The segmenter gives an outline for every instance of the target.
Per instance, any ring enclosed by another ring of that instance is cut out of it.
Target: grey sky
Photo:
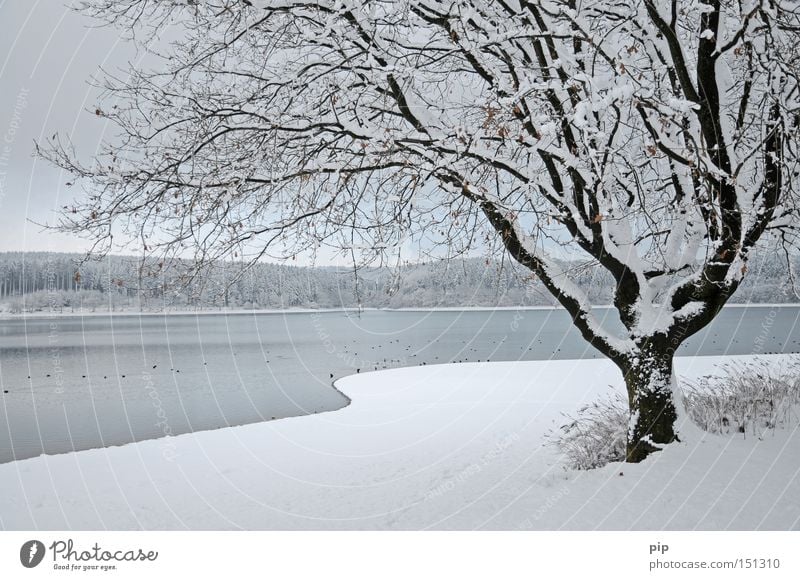
[[[103,139],[113,139],[114,126],[91,113],[98,103],[99,91],[90,85],[91,78],[103,69],[123,76],[129,62],[139,63],[141,58],[132,45],[121,38],[119,29],[100,26],[98,22],[70,9],[64,0],[0,0],[0,251],[82,251],[88,248],[88,243],[76,237],[45,231],[36,223],[53,223],[62,207],[85,194],[80,188],[66,186],[72,180],[70,176],[33,157],[34,141],[43,141],[56,133],[71,138],[82,161],[90,160]],[[323,249],[322,260],[327,263],[349,263],[348,259]],[[300,257],[296,264],[306,263],[306,258]]]
[[[101,26],[97,21],[70,10],[65,0],[0,0],[0,251],[82,251],[89,246],[86,242],[75,237],[44,231],[36,223],[53,223],[59,210],[84,193],[79,187],[67,187],[72,177],[33,157],[34,141],[44,140],[56,133],[70,137],[76,146],[80,160],[90,160],[102,139],[113,138],[114,126],[91,113],[98,102],[99,91],[88,83],[101,67],[110,72],[125,71],[129,62],[139,62],[140,57],[131,44],[120,38],[120,30]],[[321,250],[322,263],[349,263],[349,258],[327,250]],[[296,264],[306,263],[306,257],[300,256]]]
[[[53,223],[62,207],[85,194],[80,188],[66,186],[73,178],[43,161],[33,158],[34,141],[43,141],[56,133],[72,139],[81,160],[89,161],[103,139],[113,139],[114,128],[108,121],[91,113],[98,103],[99,91],[90,85],[91,78],[101,72],[99,67],[122,76],[130,63],[140,63],[140,56],[130,43],[122,39],[118,29],[100,26],[95,20],[69,9],[65,0],[0,0],[0,251],[82,251],[89,245],[75,236],[66,236],[43,230],[39,223]],[[349,263],[348,257],[323,249],[320,255],[324,263]],[[419,253],[416,247],[408,241],[402,252],[411,259]],[[306,257],[299,255],[297,263],[306,263]]]
[[[79,250],[85,246],[76,238],[41,232],[41,228],[29,222],[53,221],[56,210],[82,193],[65,185],[70,179],[44,162],[32,158],[33,142],[47,137],[56,132],[71,136],[82,158],[91,156],[108,127],[106,122],[87,112],[97,101],[97,91],[87,83],[100,66],[115,71],[134,56],[132,48],[119,38],[119,31],[98,27],[96,22],[70,10],[60,0],[0,0],[0,251]]]

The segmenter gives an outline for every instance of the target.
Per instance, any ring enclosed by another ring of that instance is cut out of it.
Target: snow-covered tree
[[[89,195],[66,210],[62,227],[106,242],[125,233],[151,252],[183,254],[191,248],[201,262],[222,257],[255,260],[268,254],[290,256],[326,245],[343,248],[359,257],[389,254],[410,237],[426,248],[445,243],[457,252],[496,240],[546,287],[569,312],[584,338],[622,369],[628,389],[631,414],[627,459],[635,462],[676,439],[677,396],[673,391],[672,360],[676,348],[715,317],[746,275],[751,248],[769,233],[791,242],[798,167],[800,7],[795,0],[320,0],[85,0],[80,9],[132,32],[140,45],[163,46],[162,34],[173,39],[155,63],[106,80],[107,98],[95,111],[117,125],[120,134],[93,163],[81,164],[68,143],[58,140],[41,146],[45,156],[85,181]],[[627,332],[621,337],[597,323],[587,298],[555,258],[567,251],[594,261],[614,278],[614,305]]]

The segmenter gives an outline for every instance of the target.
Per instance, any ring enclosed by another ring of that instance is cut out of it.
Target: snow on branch
[[[104,81],[110,101],[98,104],[97,113],[115,124],[119,133],[92,162],[81,161],[64,140],[38,144],[40,153],[84,181],[91,195],[69,208],[59,227],[97,238],[113,235],[165,251],[197,250],[204,258],[290,256],[322,245],[379,256],[411,238],[469,248],[493,236],[570,304],[585,333],[612,350],[629,351],[595,326],[588,306],[565,272],[554,271],[547,257],[555,251],[579,253],[596,261],[614,279],[614,302],[632,340],[681,325],[688,336],[708,322],[742,282],[751,249],[775,230],[785,234],[795,227],[800,119],[800,11],[790,1],[728,3],[715,0],[573,3],[565,1],[389,1],[213,0],[206,2],[135,0],[86,0],[79,8],[126,30],[148,30],[153,38],[166,26],[178,26],[179,40],[156,56],[158,66]]]

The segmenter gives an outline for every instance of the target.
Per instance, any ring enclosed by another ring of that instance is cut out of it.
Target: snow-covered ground
[[[616,464],[590,472],[566,472],[552,449],[543,445],[543,433],[560,423],[562,412],[570,412],[621,383],[617,370],[605,359],[422,366],[360,374],[338,381],[337,385],[353,402],[339,411],[55,456],[48,456],[0,465],[0,528],[9,529],[476,529],[800,529],[800,434],[797,429],[778,431],[762,440],[694,434],[687,443],[675,444],[639,465]],[[726,357],[697,357],[677,360],[678,373],[684,378],[709,373]]]

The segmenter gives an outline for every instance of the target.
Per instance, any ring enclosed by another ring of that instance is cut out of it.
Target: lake
[[[361,312],[188,314],[184,315],[47,316],[0,319],[0,390],[0,422],[0,462],[137,441],[196,431],[334,410],[346,405],[348,400],[331,386],[334,379],[353,373],[400,366],[479,361],[569,359],[600,356],[577,334],[564,310],[535,309],[480,311],[369,311]],[[678,355],[710,355],[800,351],[799,306],[727,307],[712,325],[679,348]],[[598,318],[608,317],[609,327],[620,328],[610,309],[597,309]]]

